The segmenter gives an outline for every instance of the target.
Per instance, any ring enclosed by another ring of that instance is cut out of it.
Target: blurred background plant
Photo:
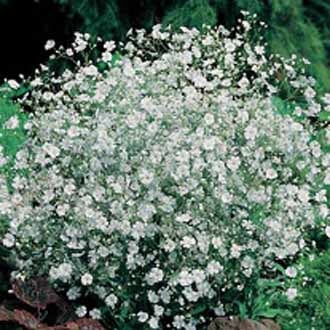
[[[45,59],[45,53],[43,47],[47,39],[55,39],[58,43],[65,44],[71,41],[74,30],[81,31],[106,39],[123,40],[127,31],[132,27],[149,29],[154,25],[160,23],[171,24],[176,28],[183,26],[200,28],[204,24],[214,25],[222,24],[229,28],[234,25],[242,9],[258,15],[259,19],[267,23],[270,27],[269,31],[265,37],[269,44],[272,52],[288,56],[295,53],[306,58],[311,62],[310,71],[317,79],[321,87],[330,90],[330,22],[328,18],[330,13],[330,3],[326,0],[138,0],[134,1],[128,0],[24,0],[0,0],[0,17],[2,46],[6,51],[6,61],[1,61],[0,72],[0,78],[9,77],[16,77],[18,73],[31,74],[36,65]],[[14,25],[21,25],[21,29],[12,29]]]

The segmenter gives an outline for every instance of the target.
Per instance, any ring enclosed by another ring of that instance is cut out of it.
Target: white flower
[[[184,318],[182,315],[176,315],[174,318],[174,320],[172,324],[173,324],[174,328],[178,329],[182,329],[185,325]]]
[[[326,236],[329,238],[330,238],[330,226],[326,226],[325,231]]]
[[[180,222],[181,223],[186,223],[190,221],[191,219],[191,218],[190,214],[186,213],[184,214],[182,214],[176,217],[176,221]]]
[[[67,263],[63,263],[56,267],[52,266],[49,273],[50,277],[54,280],[56,280],[58,279],[65,283],[69,281],[71,278],[73,270],[71,264]]]
[[[8,80],[8,83],[9,87],[15,90],[19,88],[20,85],[19,84],[16,80],[10,79],[12,80]]]
[[[270,168],[266,170],[266,178],[269,179],[273,179],[277,178],[277,172],[272,168]]]
[[[146,312],[140,312],[136,315],[138,316],[138,321],[142,323],[146,322],[148,320],[149,316]]]
[[[100,320],[102,315],[100,310],[96,308],[93,309],[89,311],[89,315],[92,319],[96,320]]]
[[[328,94],[325,94],[323,98],[322,98],[325,104],[330,105],[330,93],[326,93]]]
[[[324,179],[324,184],[329,185],[330,185],[330,172],[326,173],[326,175]]]
[[[114,308],[118,301],[118,299],[116,295],[112,294],[111,294],[107,296],[105,300],[106,305],[112,308]]]
[[[78,136],[79,136],[80,131],[79,130],[76,126],[73,126],[69,128],[67,132],[69,137],[74,138]]]
[[[71,195],[73,194],[76,188],[74,184],[70,183],[66,185],[65,185],[64,189],[64,193],[70,196]]]
[[[192,275],[193,279],[194,280],[196,284],[202,283],[205,279],[206,277],[204,271],[199,269],[196,269],[192,271]]]
[[[176,247],[176,243],[172,240],[167,240],[164,244],[163,249],[164,247],[164,250],[168,252],[172,252],[175,248]]]
[[[68,204],[64,204],[62,205],[58,205],[56,209],[56,213],[60,216],[65,216],[66,212],[69,210],[70,206]]]
[[[248,79],[244,77],[238,82],[239,87],[244,88],[242,89],[247,89],[245,88],[249,87],[250,83]]]
[[[3,245],[9,248],[13,247],[15,244],[15,238],[12,234],[8,233],[6,233],[2,241]]]
[[[155,315],[159,317],[163,315],[164,311],[164,307],[163,307],[159,305],[155,305],[154,307],[154,311]]]
[[[298,195],[297,196],[300,201],[304,203],[307,203],[309,200],[309,192],[307,190],[303,189],[302,189],[298,191]]]
[[[106,41],[104,44],[104,48],[105,48],[107,52],[111,52],[115,49],[116,45],[114,41]]]
[[[48,40],[45,45],[45,50],[49,50],[55,47],[55,41],[53,40]]]
[[[225,79],[221,82],[222,86],[226,87],[230,87],[232,83],[232,81],[228,78],[226,79]]]
[[[112,58],[112,54],[109,52],[103,52],[102,55],[102,60],[105,62],[111,62]]]
[[[88,42],[87,42],[82,34],[78,32],[75,32],[75,38],[74,47],[75,51],[79,53],[80,52],[86,49]]]
[[[3,155],[1,151],[0,152],[0,167],[6,164],[8,160],[8,158]]]
[[[236,45],[230,40],[228,38],[225,42],[225,48],[228,53],[229,53],[233,52],[236,48]]]
[[[159,329],[158,318],[154,317],[151,317],[149,321],[148,322],[149,325],[151,329]]]
[[[320,216],[323,218],[326,218],[328,216],[329,212],[329,207],[328,209],[327,205],[322,204],[319,209]]]
[[[70,48],[66,50],[66,55],[70,57],[74,55],[74,53],[72,49]]]
[[[235,244],[233,244],[231,248],[231,254],[232,258],[239,258],[241,254],[242,246]]]
[[[77,287],[73,287],[69,289],[66,294],[67,294],[68,299],[71,300],[75,300],[81,296],[80,289]]]
[[[220,306],[215,308],[214,307],[214,311],[215,315],[220,316],[224,316],[225,314],[224,307],[221,303]]]
[[[297,271],[295,267],[288,267],[285,272],[286,275],[291,278],[295,278],[297,274]]]
[[[98,70],[96,66],[92,65],[89,66],[85,68],[84,69],[84,73],[88,76],[96,76],[98,74]]]
[[[86,273],[81,277],[81,281],[82,285],[87,286],[91,285],[93,282],[93,277],[90,273]]]
[[[261,55],[265,54],[264,53],[264,47],[262,46],[256,46],[255,49],[256,54]]]
[[[219,237],[213,237],[211,241],[213,246],[217,249],[222,247],[224,245],[223,240]]]
[[[219,273],[219,272],[223,270],[223,268],[220,264],[219,262],[215,261],[210,261],[207,266],[207,273],[210,275],[215,275]]]
[[[30,121],[28,121],[23,125],[25,126],[23,126],[25,130],[30,130],[32,127],[32,125]]]
[[[192,63],[192,53],[189,51],[184,51],[181,56],[180,60],[182,64],[188,65]]]
[[[206,86],[208,82],[206,78],[200,73],[198,72],[194,72],[191,78],[194,84],[197,88],[202,88],[206,87]]]
[[[49,143],[45,143],[42,147],[46,154],[50,156],[50,157],[54,159],[58,157],[60,154],[60,149],[57,147]]]
[[[82,305],[83,306],[79,306],[76,310],[75,312],[77,316],[81,318],[85,316],[87,314],[87,310],[86,306]]]
[[[156,211],[155,207],[151,204],[141,204],[137,213],[138,216],[145,221],[146,221],[152,218],[152,217],[156,212]]]
[[[163,280],[164,276],[164,274],[162,270],[156,267],[155,267],[150,270],[150,271],[146,276],[146,280],[148,284],[149,285],[153,285]]]
[[[196,58],[200,58],[201,57],[201,53],[200,49],[195,46],[194,45],[191,49],[193,54]]]
[[[192,284],[193,282],[193,278],[191,274],[186,270],[182,270],[179,275],[178,281],[181,286],[188,286]]]
[[[297,295],[297,289],[295,288],[289,288],[288,290],[287,288],[286,294],[289,301],[291,301],[295,299]]]
[[[149,292],[148,290],[148,298],[149,302],[154,303],[154,304],[159,302],[159,297],[155,292],[150,290]]]
[[[166,304],[169,304],[171,300],[171,295],[168,289],[164,289],[166,290],[162,290],[160,294],[160,297],[162,301]]]
[[[153,173],[149,170],[149,171],[146,169],[142,169],[139,174],[139,178],[141,182],[145,185],[150,185],[152,182],[154,178],[154,177]]]
[[[316,93],[313,88],[309,87],[305,90],[304,95],[307,99],[311,99],[315,97]]]
[[[213,150],[217,142],[217,138],[214,136],[210,136],[212,137],[207,137],[204,142],[203,145],[204,149],[208,151],[209,151]]]
[[[43,82],[42,82],[41,78],[38,77],[31,81],[31,86],[34,87],[42,86]]]
[[[200,297],[200,295],[198,291],[193,290],[191,286],[190,286],[183,288],[183,293],[186,299],[190,302],[194,302],[196,303]]]
[[[208,36],[204,39],[203,39],[202,43],[204,46],[208,46],[213,45],[211,44],[215,41],[214,40],[212,36]]]
[[[213,114],[209,113],[207,113],[204,118],[205,121],[207,125],[212,125],[214,122],[215,121],[214,118]]]
[[[254,140],[257,134],[257,130],[256,126],[252,125],[249,125],[245,130],[244,135],[247,140]]]
[[[248,31],[251,29],[251,24],[247,21],[243,21],[242,24],[245,30]]]
[[[59,267],[58,269],[59,271],[60,276],[58,277],[65,278],[70,278],[73,270],[71,264],[67,263],[62,263]]]
[[[181,244],[183,247],[188,249],[192,247],[196,244],[196,242],[195,238],[194,238],[190,236],[184,236],[181,242]]]
[[[239,167],[241,162],[239,157],[232,157],[228,160],[227,165],[231,171],[235,172],[237,171]]]
[[[51,280],[57,280],[59,277],[59,272],[57,267],[54,267],[52,266],[49,272],[49,276]]]

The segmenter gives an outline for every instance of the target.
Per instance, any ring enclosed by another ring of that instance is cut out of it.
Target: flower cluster
[[[310,122],[323,108],[330,110],[329,95],[319,100],[314,88],[315,80],[305,76],[301,60],[294,56],[290,60],[268,54],[261,41],[253,44],[248,40],[253,24],[245,18],[234,33],[222,27],[201,31],[183,28],[175,33],[156,25],[149,35],[143,29],[129,35],[129,41],[121,48],[122,58],[101,72],[95,62],[78,63],[76,70],[66,70],[60,77],[39,75],[32,81],[33,89],[25,101],[35,110],[25,125],[29,139],[17,154],[15,166],[17,174],[13,181],[14,193],[1,192],[0,213],[11,219],[9,232],[3,242],[15,250],[20,276],[49,275],[56,287],[68,289],[68,298],[73,300],[92,292],[102,300],[115,323],[123,319],[141,329],[194,329],[204,321],[203,308],[196,310],[198,304],[219,314],[226,312],[224,297],[228,290],[241,290],[256,273],[264,277],[275,270],[277,261],[288,262],[306,249],[306,233],[310,227],[325,231],[328,211],[324,181],[330,161],[330,155],[323,152]],[[294,95],[291,115],[279,114],[274,102],[285,86],[286,93]],[[116,44],[108,41],[99,60],[110,63]],[[84,50],[88,42],[83,35],[77,34],[77,40],[69,55]],[[79,316],[87,313],[86,306],[77,306]],[[287,268],[288,276],[295,276],[296,269]],[[100,310],[96,309],[90,313],[100,319]],[[290,299],[296,294],[291,290],[288,294]]]

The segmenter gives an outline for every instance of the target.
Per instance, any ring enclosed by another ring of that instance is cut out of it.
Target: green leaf
[[[330,112],[326,111],[321,111],[323,112],[320,112],[319,116],[319,120],[322,121],[330,121]]]
[[[262,311],[256,314],[256,316],[261,317],[269,318],[273,318],[282,313],[283,311],[280,309],[268,309],[264,311]]]
[[[259,279],[257,282],[258,287],[259,289],[270,288],[278,287],[282,286],[282,283],[278,280],[277,279],[271,280]]]
[[[245,304],[244,303],[240,303],[240,301],[238,304],[240,317],[244,319],[245,318],[247,317],[247,309]]]
[[[274,266],[273,267],[277,270],[281,272],[283,274],[285,274],[285,270],[282,266],[278,264],[274,264]]]
[[[207,309],[207,306],[205,304],[201,304],[192,309],[191,314],[192,315],[197,315],[201,313]]]

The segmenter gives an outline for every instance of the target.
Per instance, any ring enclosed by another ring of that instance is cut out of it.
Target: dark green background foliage
[[[142,27],[149,28],[153,25],[159,23],[170,24],[176,28],[183,26],[200,28],[204,24],[214,25],[221,24],[230,27],[234,25],[242,9],[258,14],[259,18],[267,23],[270,28],[266,36],[272,51],[287,56],[295,53],[303,56],[312,62],[311,71],[323,86],[330,87],[330,73],[329,69],[330,59],[330,2],[325,0],[198,0],[91,0],[54,0],[67,8],[71,18],[78,15],[82,18],[81,29],[108,39],[123,39],[129,27]]]
[[[79,23],[72,20],[68,20],[66,11],[52,0],[39,0],[39,3],[32,0],[0,0],[0,38],[1,42],[0,63],[0,85],[3,78],[12,78],[17,79],[18,74],[31,75],[39,64],[46,62],[48,55],[43,48],[48,39],[54,39],[61,43],[67,44],[73,37],[73,31]]]
[[[257,14],[259,18],[267,23],[270,27],[265,36],[273,52],[287,56],[293,53],[304,56],[312,63],[310,70],[324,88],[330,89],[330,0],[324,0],[44,0],[40,1],[24,0],[24,6],[40,6],[49,7],[53,16],[66,17],[63,25],[63,20],[56,25],[55,34],[49,25],[49,18],[43,19],[41,14],[38,30],[47,29],[48,33],[48,39],[55,38],[58,43],[66,43],[72,39],[73,31],[84,31],[107,39],[124,40],[126,32],[132,27],[137,28],[143,27],[149,29],[155,24],[161,23],[165,25],[170,24],[176,28],[183,26],[200,28],[204,24],[215,25],[220,23],[230,28],[234,25],[242,9]],[[14,5],[20,12],[22,1],[10,0],[0,0],[0,14],[8,7]],[[42,58],[40,46],[33,59]],[[2,36],[5,37],[11,29],[2,29]],[[21,24],[15,15],[9,19],[13,21],[17,20],[16,25]],[[31,39],[35,39],[36,31],[30,31]],[[46,39],[46,32],[43,36],[44,40],[40,40],[40,44],[44,45]],[[58,28],[63,29],[63,33],[59,33]],[[31,15],[25,9],[26,15]],[[10,71],[8,75],[14,76]],[[24,29],[30,29],[26,25]],[[0,70],[0,76],[4,74]],[[56,24],[57,19],[52,24]]]

